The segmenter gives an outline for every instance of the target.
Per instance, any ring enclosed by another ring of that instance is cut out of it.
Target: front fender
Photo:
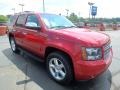
[[[78,58],[75,56],[77,56],[79,52],[80,54],[80,49],[77,49],[80,47],[77,43],[69,41],[59,40],[60,41],[56,41],[52,40],[54,41],[48,42],[46,49],[48,47],[52,47],[65,52],[66,53],[71,57],[72,61],[76,58]]]

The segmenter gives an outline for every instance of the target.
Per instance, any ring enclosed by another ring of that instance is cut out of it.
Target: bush
[[[75,23],[79,22],[79,18],[78,17],[75,13],[71,13],[70,16],[67,17],[68,19],[74,23]]]
[[[4,15],[0,15],[0,22],[2,23],[3,22],[7,22],[8,18],[5,16]]]

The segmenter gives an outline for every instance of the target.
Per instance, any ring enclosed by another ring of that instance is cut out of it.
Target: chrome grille
[[[110,51],[110,47],[111,49],[110,43],[108,43],[103,47],[104,51],[104,59],[107,59],[109,57]]]

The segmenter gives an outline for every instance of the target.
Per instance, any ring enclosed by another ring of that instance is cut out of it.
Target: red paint
[[[44,58],[45,54],[45,51],[47,47],[53,47],[65,52],[71,56],[73,65],[75,78],[77,80],[87,80],[95,77],[103,72],[107,69],[111,62],[112,58],[112,50],[110,51],[111,53],[107,59],[108,60],[104,60],[104,58],[100,59],[102,60],[92,61],[88,61],[82,60],[81,51],[81,47],[99,47],[103,48],[104,45],[110,41],[110,39],[107,35],[100,33],[91,31],[83,28],[84,29],[76,28],[70,28],[58,30],[47,29],[46,25],[44,23],[39,15],[40,14],[35,14],[38,18],[39,22],[41,25],[41,30],[37,31],[29,29],[18,27],[16,26],[14,27],[16,31],[13,31],[16,33],[13,33],[17,44],[18,44],[24,48]],[[104,51],[101,52],[104,53]]]

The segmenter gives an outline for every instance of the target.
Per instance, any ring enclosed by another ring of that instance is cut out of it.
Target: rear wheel
[[[59,52],[54,52],[50,54],[49,54],[47,58],[47,67],[48,73],[51,77],[53,79],[57,82],[65,85],[70,84],[73,79],[73,74],[72,67],[68,60],[68,56],[67,58],[63,53]]]
[[[9,41],[10,39],[10,44],[11,48],[14,53],[18,53],[19,51],[14,38],[13,37],[10,37]]]

